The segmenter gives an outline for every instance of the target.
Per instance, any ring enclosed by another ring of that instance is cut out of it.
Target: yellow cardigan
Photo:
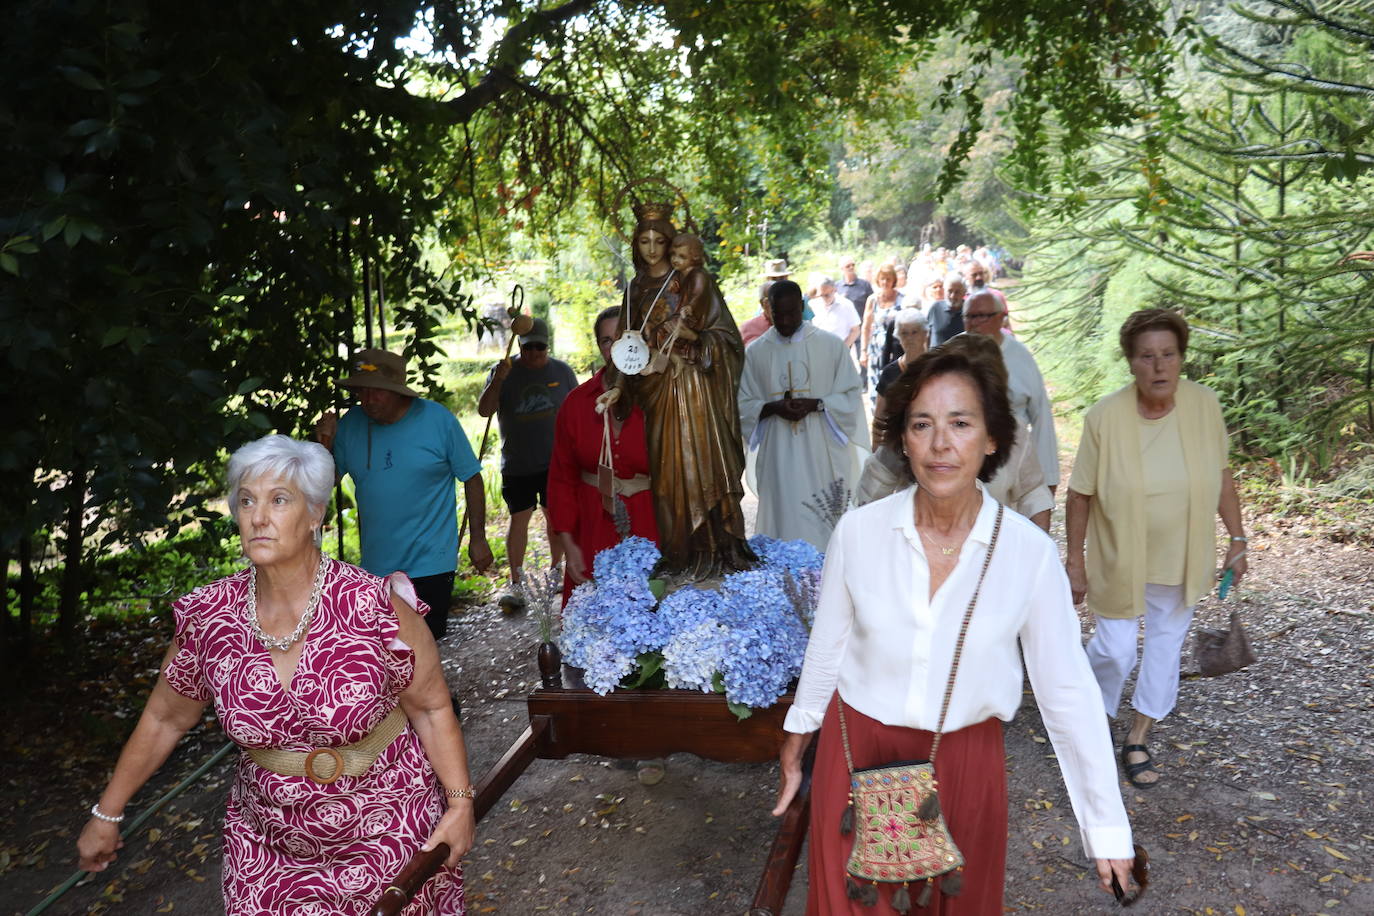
[[[1136,390],[1133,382],[1097,402],[1085,413],[1083,435],[1069,484],[1070,489],[1092,498],[1087,529],[1087,607],[1091,612],[1107,618],[1129,618],[1143,615],[1146,557],[1146,521]],[[1184,580],[1185,604],[1195,604],[1215,585],[1216,554],[1215,520],[1218,509],[1222,474],[1229,460],[1225,427],[1217,397],[1209,388],[1181,378],[1175,400],[1189,483],[1187,519],[1180,519],[1180,534],[1187,538]]]

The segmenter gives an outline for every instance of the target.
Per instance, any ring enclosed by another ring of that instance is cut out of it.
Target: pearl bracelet
[[[108,823],[117,824],[121,822],[125,819],[125,815],[111,816],[104,813],[100,810],[98,802],[91,807],[90,814],[97,819]]]
[[[445,797],[451,799],[475,799],[475,785],[470,785],[464,789],[445,789]]]

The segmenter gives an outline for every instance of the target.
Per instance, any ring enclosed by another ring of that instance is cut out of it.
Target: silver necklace
[[[304,636],[312,621],[321,598],[326,566],[326,558],[322,553],[309,602],[297,625],[291,633],[284,637],[273,637],[263,629],[258,616],[256,598],[256,565],[250,565],[250,578],[247,602],[247,613],[253,633],[265,648],[285,651]]]

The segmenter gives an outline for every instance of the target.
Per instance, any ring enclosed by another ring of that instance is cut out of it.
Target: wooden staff
[[[503,360],[509,360],[512,347],[517,337],[530,332],[533,326],[533,318],[522,311],[525,296],[523,288],[520,284],[515,284],[511,296],[511,306],[507,309],[511,320],[510,335],[508,339]],[[477,456],[480,465],[485,456],[488,438],[492,423],[499,409],[487,417]],[[461,564],[461,546],[467,528],[468,508],[466,502],[460,522],[458,536],[458,554],[457,561]]]
[[[440,869],[450,852],[449,845],[441,842],[432,850],[415,854],[377,901],[371,911],[371,916],[398,916],[424,884]]]

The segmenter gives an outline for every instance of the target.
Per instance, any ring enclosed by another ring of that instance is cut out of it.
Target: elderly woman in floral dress
[[[226,734],[243,748],[226,808],[222,886],[228,915],[366,913],[416,850],[450,845],[445,867],[421,889],[407,914],[465,912],[460,858],[474,843],[474,802],[461,730],[453,711],[434,640],[421,616],[428,612],[402,573],[383,579],[320,553],[320,529],[334,479],[334,463],[324,447],[275,435],[245,445],[230,459],[227,490],[249,568],[186,595],[174,604],[175,635],[148,703],[77,843],[82,869],[101,872],[115,859],[125,806],[212,702]]]

